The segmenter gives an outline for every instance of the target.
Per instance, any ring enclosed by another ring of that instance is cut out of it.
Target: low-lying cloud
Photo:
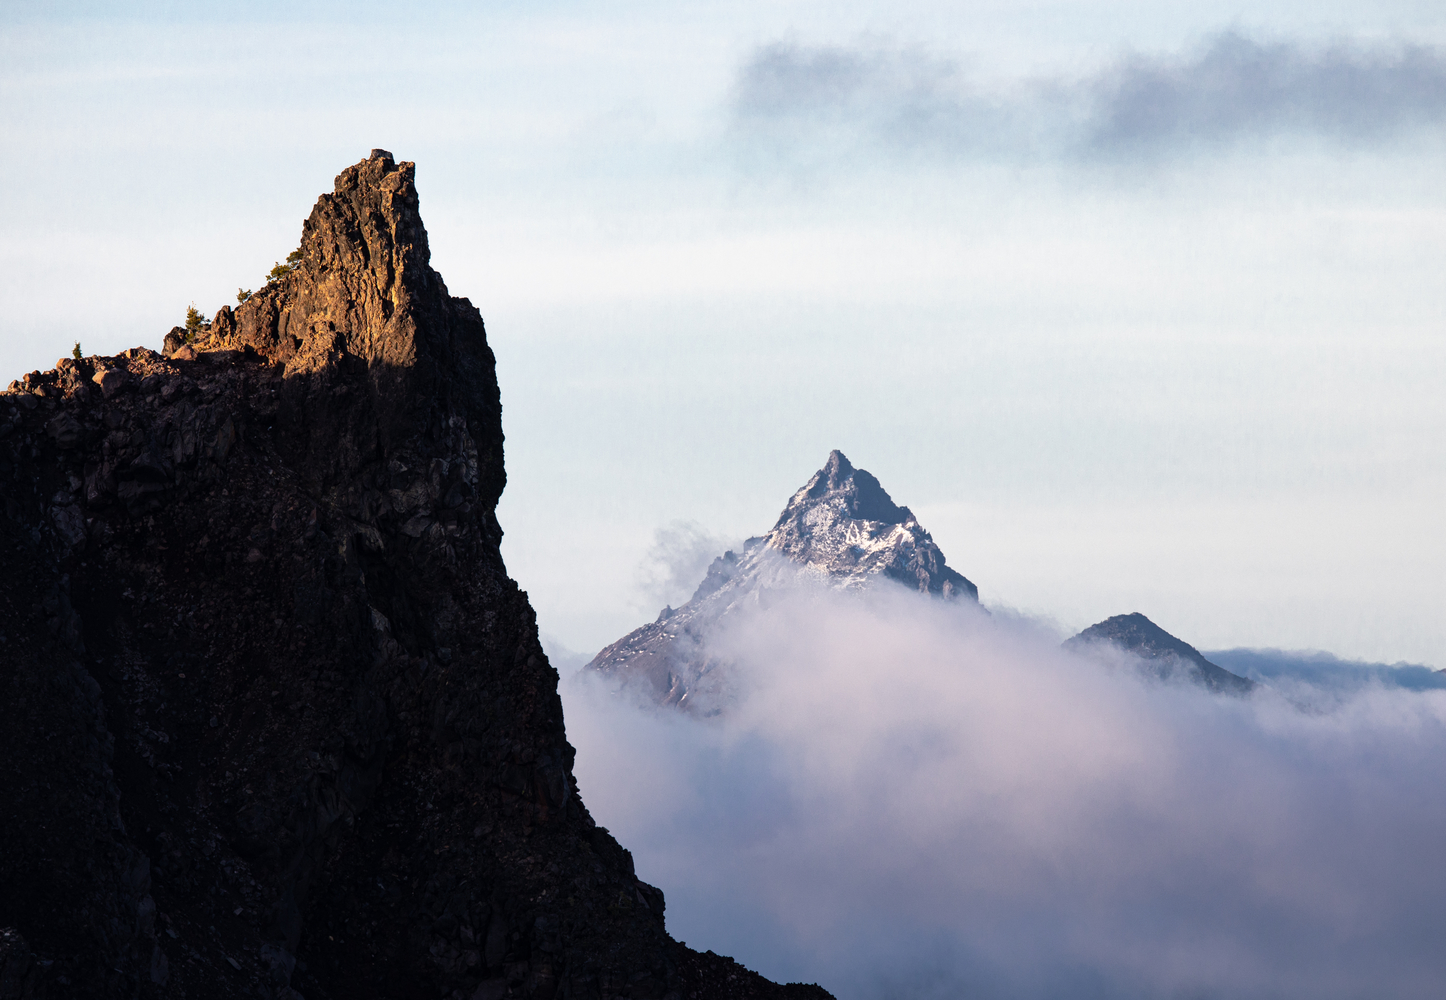
[[[733,115],[736,134],[747,144],[785,159],[823,162],[871,153],[948,158],[980,157],[1033,160],[1138,161],[1253,142],[1303,138],[1345,147],[1377,146],[1426,132],[1439,136],[1446,121],[1446,50],[1427,45],[1342,43],[1315,49],[1291,42],[1264,42],[1226,31],[1191,52],[1153,55],[1130,54],[1089,74],[1044,76],[991,86],[974,81],[964,60],[931,52],[873,45],[817,47],[782,42],[758,49],[740,71],[734,92]]]
[[[1437,933],[1446,921],[1446,874],[1441,845],[1446,814],[1446,694],[1367,687],[1324,711],[1305,712],[1268,690],[1244,700],[1141,680],[1123,653],[1112,666],[1060,650],[1056,637],[1021,622],[888,589],[862,594],[798,592],[738,615],[712,651],[735,663],[737,700],[721,718],[701,720],[639,707],[578,675],[563,687],[583,798],[637,855],[640,876],[666,889],[670,930],[695,946],[731,954],[776,978],[818,980],[843,1000],[898,997],[1435,997],[1446,973]]]

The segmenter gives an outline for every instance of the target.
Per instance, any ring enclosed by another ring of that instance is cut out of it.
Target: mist
[[[674,606],[682,604],[690,597],[710,564],[721,552],[742,543],[715,535],[694,521],[675,521],[654,531],[653,542],[637,568],[636,591],[640,598],[639,607],[648,610],[661,605]]]
[[[670,932],[694,947],[732,955],[774,979],[817,981],[844,1000],[897,997],[1428,997],[1446,977],[1437,931],[1446,917],[1446,876],[1440,832],[1446,819],[1446,693],[1366,686],[1310,711],[1269,687],[1244,700],[1143,680],[1125,654],[1102,662],[1061,651],[1058,635],[1028,619],[933,601],[890,587],[852,595],[800,589],[735,615],[708,652],[733,664],[731,698],[719,718],[702,719],[646,708],[579,673],[564,681],[563,693],[581,793],[595,816],[634,850],[640,877],[665,889]]]

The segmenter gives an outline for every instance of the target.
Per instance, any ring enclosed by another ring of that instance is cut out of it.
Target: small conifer
[[[297,269],[303,258],[303,251],[299,248],[289,254],[285,263],[276,262],[268,275],[268,280],[277,280]]]
[[[186,343],[194,342],[196,334],[200,331],[202,324],[206,321],[204,315],[200,313],[194,302],[187,308],[185,321],[186,337]]]

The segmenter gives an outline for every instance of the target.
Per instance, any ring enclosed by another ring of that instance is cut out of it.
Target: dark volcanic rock
[[[1162,680],[1183,679],[1199,683],[1217,693],[1246,694],[1256,686],[1253,681],[1235,674],[1209,661],[1193,647],[1162,629],[1139,612],[1115,616],[1089,627],[1065,642],[1067,648],[1085,648],[1094,643],[1107,643],[1130,652],[1143,660],[1150,674]]]
[[[840,589],[858,589],[884,579],[938,598],[977,601],[976,585],[945,564],[945,556],[908,508],[896,505],[873,475],[853,467],[842,453],[835,449],[819,471],[792,497],[768,534],[746,540],[741,553],[730,551],[715,559],[691,599],[678,609],[665,608],[656,621],[640,627],[599,652],[586,668],[628,684],[639,684],[647,695],[661,703],[713,714],[727,699],[727,665],[718,661],[709,651],[709,637],[734,610],[767,601],[771,591],[809,581]]]
[[[305,222],[301,264],[233,312],[224,308],[190,345],[168,336],[168,357],[139,348],[113,358],[67,359],[0,394],[0,552],[0,685],[8,714],[0,736],[0,981],[7,996],[296,998],[706,997],[810,995],[730,972],[668,939],[661,892],[637,879],[629,853],[590,818],[578,795],[553,671],[538,644],[533,612],[501,563],[495,505],[504,484],[500,398],[481,316],[467,300],[451,297],[430,264],[410,165],[380,154],[344,171]]]
[[[0,932],[0,1000],[26,1000],[43,996],[45,992],[46,965],[37,961],[24,938],[12,928],[2,928]]]

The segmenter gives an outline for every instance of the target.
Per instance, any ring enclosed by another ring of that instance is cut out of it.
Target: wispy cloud
[[[690,597],[704,576],[710,563],[734,544],[733,540],[713,535],[694,521],[676,521],[654,531],[654,541],[638,568],[636,584],[646,612],[653,613],[665,604],[672,606],[680,605]]]
[[[974,80],[964,60],[936,53],[865,43],[850,47],[779,43],[758,49],[739,73],[732,107],[737,136],[778,154],[830,158],[878,152],[906,155],[1059,159],[1139,159],[1260,140],[1306,138],[1346,146],[1378,144],[1446,126],[1446,51],[1422,44],[1368,45],[1343,42],[1316,50],[1291,42],[1264,42],[1226,31],[1191,52],[1151,55],[1131,54],[1088,74],[1041,76],[988,86]]]

